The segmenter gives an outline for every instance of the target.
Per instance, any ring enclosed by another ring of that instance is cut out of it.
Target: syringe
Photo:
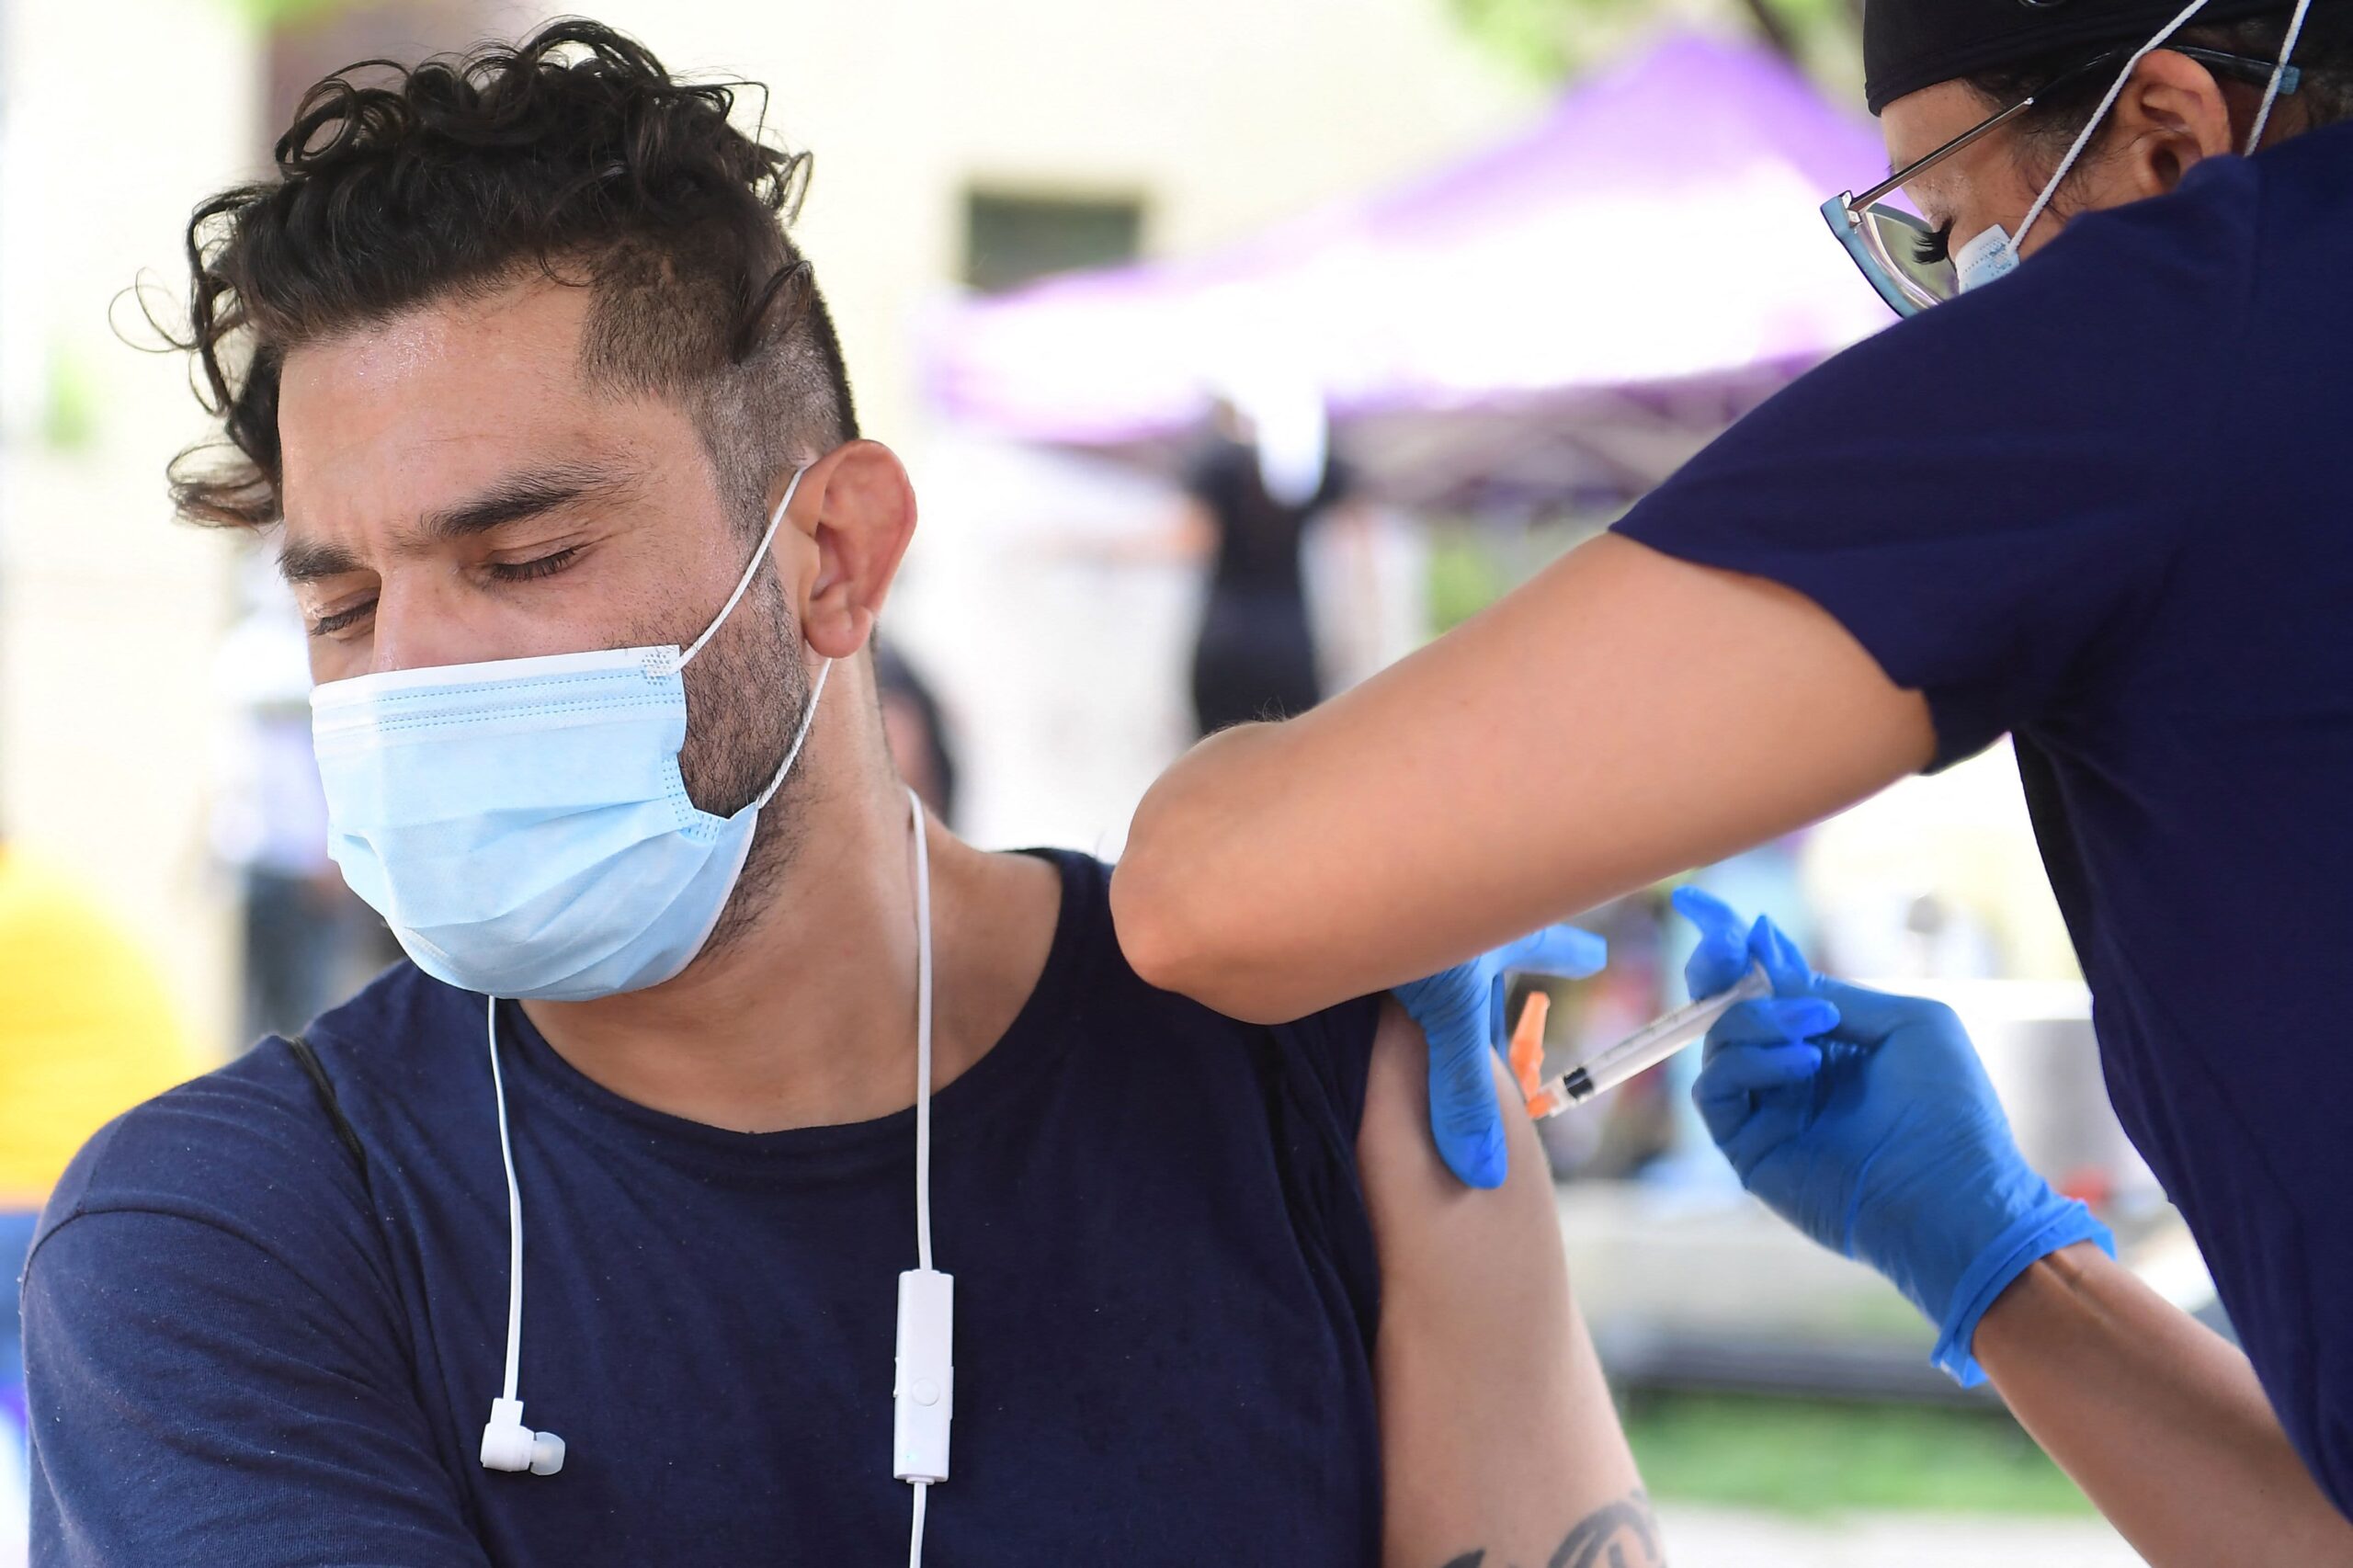
[[[1520,1078],[1531,1115],[1546,1118],[1583,1103],[1654,1066],[1702,1036],[1735,1004],[1771,995],[1771,983],[1760,967],[1754,969],[1724,992],[1696,1001],[1663,1016],[1547,1084],[1533,1081],[1533,1074],[1523,1068]]]

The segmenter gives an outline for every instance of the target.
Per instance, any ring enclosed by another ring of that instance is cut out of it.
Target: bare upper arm
[[[1567,1562],[1651,1568],[1664,1562],[1660,1542],[1588,1335],[1571,1297],[1549,1172],[1529,1120],[1508,1116],[1509,1177],[1499,1190],[1467,1189],[1440,1163],[1428,1138],[1425,1047],[1420,1032],[1392,1002],[1383,1006],[1358,1145],[1360,1170],[1381,1256],[1382,1304],[1376,1363],[1384,1460],[1387,1568],[1489,1568]]]
[[[1688,563],[1612,534],[1586,543],[1457,631],[1297,720],[1214,735],[1156,784],[1138,812],[1112,891],[1121,940],[1139,973],[1236,1017],[1280,1020],[1430,972],[1541,925],[1812,822],[1927,765],[1935,735],[1924,697],[1898,687],[1836,619],[1802,595],[1762,579]]]

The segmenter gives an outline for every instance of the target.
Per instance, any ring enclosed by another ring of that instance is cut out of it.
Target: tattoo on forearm
[[[1643,1490],[1637,1487],[1625,1496],[1591,1512],[1572,1528],[1546,1562],[1544,1568],[1664,1568],[1665,1561],[1657,1525]],[[1485,1549],[1474,1549],[1449,1561],[1443,1568],[1490,1568]],[[1496,1562],[1491,1568],[1514,1568]]]

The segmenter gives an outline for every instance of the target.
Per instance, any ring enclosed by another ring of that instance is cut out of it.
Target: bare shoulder
[[[1566,1320],[1571,1304],[1549,1169],[1527,1117],[1506,1105],[1509,1174],[1503,1187],[1488,1192],[1467,1187],[1453,1176],[1438,1153],[1428,1121],[1427,1050],[1420,1029],[1393,1000],[1384,1000],[1373,1043],[1358,1148],[1360,1175],[1383,1258],[1384,1295],[1394,1299],[1400,1290],[1442,1296],[1449,1323],[1472,1315],[1534,1327],[1549,1320]],[[1498,1063],[1498,1094],[1511,1090]]]
[[[1445,1208],[1457,1199],[1473,1196],[1446,1169],[1428,1130],[1427,1043],[1420,1028],[1394,998],[1383,997],[1374,1034],[1367,1078],[1365,1105],[1358,1140],[1358,1163],[1378,1224],[1381,1207]]]
[[[939,946],[940,995],[954,997],[955,1022],[977,1054],[1008,1028],[1043,976],[1055,942],[1063,906],[1063,873],[1054,862],[1035,855],[980,851],[935,829],[934,922]]]
[[[956,840],[956,847],[967,863],[959,881],[967,884],[975,905],[995,917],[987,923],[1017,933],[1021,944],[1038,948],[1041,963],[1043,949],[1051,945],[1063,899],[1064,872],[1051,858],[1029,852],[977,850]]]
[[[1460,1185],[1437,1154],[1427,1124],[1427,1051],[1420,1032],[1393,1003],[1386,1003],[1375,1035],[1358,1159],[1381,1262],[1382,1302],[1376,1360],[1385,1468],[1385,1562],[1392,1568],[1489,1568],[1535,1563],[1660,1568],[1664,1549],[1569,1283],[1549,1169],[1526,1115],[1506,1107],[1509,1172],[1503,1187],[1484,1192]],[[1497,1064],[1497,1093],[1511,1087]]]

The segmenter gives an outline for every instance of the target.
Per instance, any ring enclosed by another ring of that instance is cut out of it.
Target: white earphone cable
[[[930,1101],[932,1083],[933,960],[931,937],[930,889],[926,812],[920,798],[909,788],[915,867],[915,919],[917,940],[917,1064],[915,1192],[919,1269],[932,1270],[930,1212]],[[911,1483],[913,1490],[909,1568],[921,1568],[928,1483],[916,1479]]]
[[[930,897],[926,813],[919,797],[908,790],[913,824],[917,954],[917,1074],[915,1173],[918,1267],[926,1271],[933,1267],[929,1200],[933,963],[931,941]],[[922,1489],[917,1487],[918,1511],[921,1507]]]
[[[932,1083],[933,960],[926,821],[920,799],[910,790],[917,939],[916,1221],[920,1269],[928,1274],[932,1267],[930,1213],[930,1104]],[[517,1403],[522,1313],[522,1212],[498,1044],[495,997],[486,997],[486,1040],[492,1074],[502,1166],[508,1199],[509,1280],[503,1399]],[[909,1568],[920,1568],[929,1483],[914,1479]],[[554,1443],[555,1460],[542,1472],[550,1473],[562,1463],[562,1443],[541,1433],[537,1440]],[[492,1465],[486,1435],[484,1465]]]
[[[502,1159],[507,1192],[509,1214],[509,1293],[503,1398],[513,1402],[517,1396],[522,1312],[522,1246],[523,1224],[518,1185],[515,1170],[498,1049],[496,1024],[497,998],[487,998],[487,1037]]]

